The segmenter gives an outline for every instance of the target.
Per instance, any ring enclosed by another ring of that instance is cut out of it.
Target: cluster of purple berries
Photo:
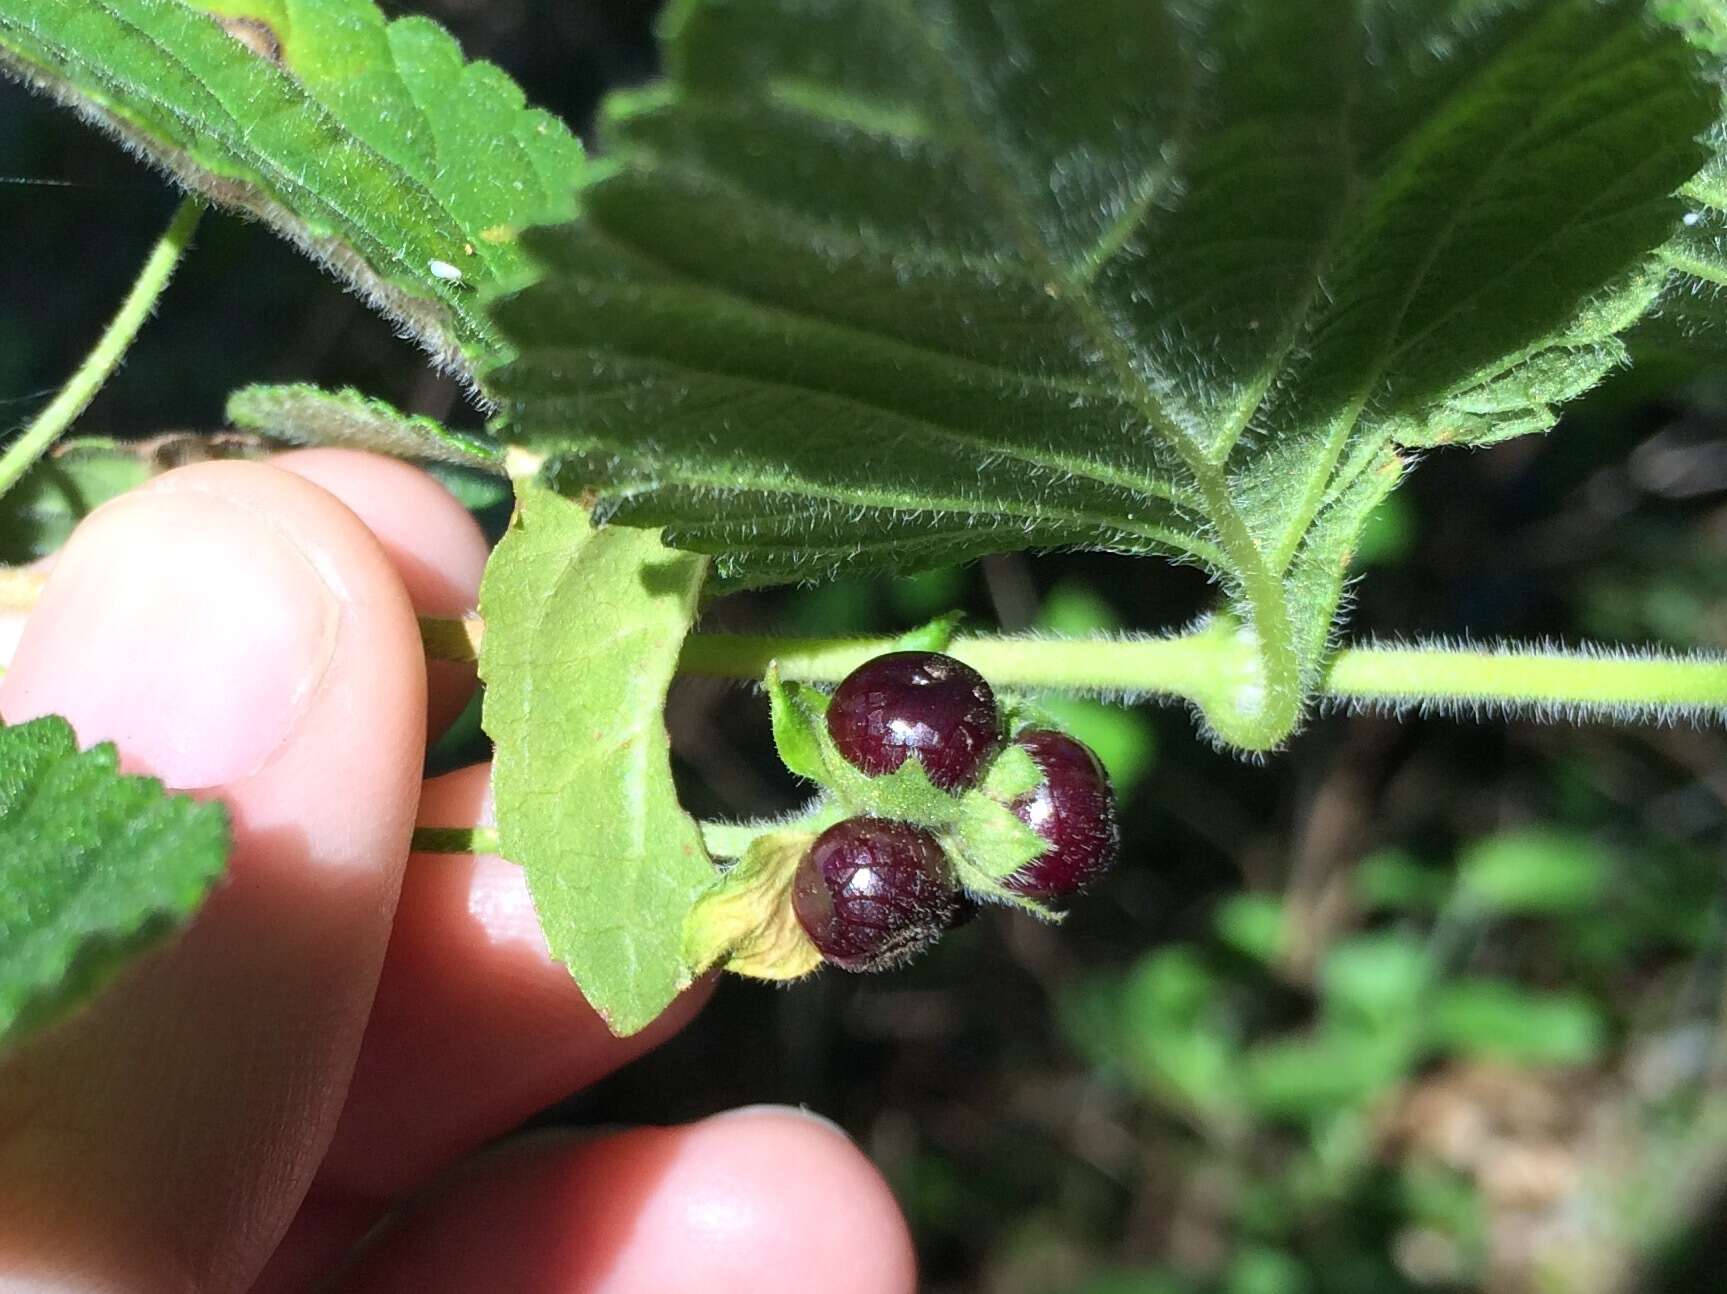
[[[976,910],[958,885],[943,846],[933,833],[913,823],[868,816],[845,819],[818,835],[800,862],[793,889],[794,913],[825,960],[850,971],[878,970],[899,964]],[[979,673],[952,657],[929,651],[901,651],[877,657],[852,672],[833,694],[825,717],[833,746],[848,763],[871,777],[891,773],[915,753],[936,788],[958,795],[975,785],[1003,745],[1002,722],[993,691]],[[1044,852],[1003,882],[1009,890],[1032,899],[1053,900],[1074,895],[1110,866],[1117,850],[1118,830],[1113,799],[1102,764],[1087,746],[1058,731],[1028,728],[1012,739],[1031,756],[1044,777],[1038,787],[1008,804],[1012,812],[1047,843]]]

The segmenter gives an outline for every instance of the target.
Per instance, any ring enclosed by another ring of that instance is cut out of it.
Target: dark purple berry
[[[905,651],[879,655],[852,672],[835,691],[826,714],[828,732],[841,757],[869,776],[879,776],[897,770],[911,754],[917,754],[935,787],[955,793],[969,787],[1001,744],[1000,723],[993,692],[979,673],[954,658],[935,652]]]
[[[1027,750],[1045,778],[1038,788],[1012,802],[1010,809],[1049,844],[1043,854],[1005,879],[1006,888],[1034,899],[1057,899],[1076,894],[1110,867],[1118,850],[1119,834],[1114,802],[1106,773],[1095,754],[1088,747],[1061,732],[1033,729],[1020,732],[1013,743]]]
[[[929,832],[912,824],[881,818],[861,817],[844,820],[819,835],[800,861],[793,889],[793,910],[806,933],[827,961],[852,971],[879,971],[900,963],[935,941],[947,927],[960,902],[942,845]]]

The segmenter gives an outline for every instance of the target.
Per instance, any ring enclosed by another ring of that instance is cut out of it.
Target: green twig
[[[168,227],[146,261],[125,300],[101,337],[59,393],[0,455],[0,495],[8,491],[74,422],[118,365],[160,297],[190,241],[204,207],[200,200],[189,196],[182,201]]]
[[[1500,716],[1548,721],[1606,720],[1639,723],[1727,719],[1727,658],[1715,655],[1517,644],[1464,645],[1440,642],[1402,645],[1378,644],[1342,649],[1330,660],[1315,694],[1319,704],[1330,708],[1431,713],[1480,718]],[[1218,623],[1193,633],[1161,638],[1070,638],[961,635],[947,649],[1003,688],[1083,694],[1125,700],[1159,696],[1188,700],[1207,708],[1232,686],[1252,685],[1254,673],[1243,666],[1253,648]],[[686,641],[680,662],[681,673],[758,681],[773,661],[785,680],[835,684],[862,662],[897,646],[894,638],[802,638],[695,633]],[[428,651],[434,655],[472,661],[483,637],[483,625],[472,617],[460,622],[428,622]]]
[[[1316,689],[1320,704],[1334,708],[1561,721],[1604,720],[1641,723],[1727,718],[1727,659],[1708,655],[1680,656],[1587,647],[1576,649],[1509,644],[1466,647],[1443,643],[1351,647],[1335,654]],[[1239,670],[1241,647],[1230,636],[1206,632],[1155,639],[1075,639],[960,636],[948,650],[1003,688],[1068,692],[1131,699],[1159,694],[1207,705]],[[679,667],[686,673],[744,679],[760,679],[769,661],[777,662],[782,678],[805,682],[836,682],[863,661],[892,647],[892,639],[800,639],[698,634],[688,639]]]
[[[495,829],[487,827],[415,827],[411,840],[411,851],[415,853],[468,854],[496,854],[499,849],[498,836]]]

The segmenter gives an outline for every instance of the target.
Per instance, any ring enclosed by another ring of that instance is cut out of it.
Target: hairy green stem
[[[1547,718],[1612,718],[1639,721],[1684,717],[1727,717],[1727,658],[1585,647],[1581,649],[1501,644],[1478,647],[1415,644],[1348,649],[1335,656],[1322,683],[1322,697],[1345,706],[1360,704],[1384,709],[1429,708],[1455,713],[1503,714]]]
[[[1517,644],[1464,645],[1440,642],[1349,647],[1331,657],[1314,694],[1322,708],[1553,721],[1613,721],[1643,724],[1727,719],[1727,656]],[[1160,638],[1072,638],[961,635],[947,649],[1003,688],[1091,695],[1128,701],[1159,695],[1193,702],[1209,713],[1241,686],[1255,686],[1254,647],[1221,621],[1187,634]],[[686,640],[678,667],[685,674],[759,682],[772,662],[785,680],[836,684],[861,663],[898,645],[895,638],[804,638],[697,633]],[[472,616],[460,619],[421,618],[422,633],[429,658],[470,662],[477,660],[485,625]],[[0,612],[25,613],[41,588],[36,572],[0,570]]]
[[[1408,710],[1470,716],[1502,715],[1543,720],[1600,719],[1645,722],[1727,717],[1727,658],[1711,655],[1513,644],[1418,643],[1351,647],[1334,654],[1315,691],[1320,704],[1349,709]],[[1252,647],[1219,622],[1188,634],[1162,638],[1075,639],[976,635],[956,637],[948,650],[1003,687],[1122,697],[1165,695],[1205,704],[1252,672]],[[893,638],[800,638],[697,633],[686,641],[679,665],[681,673],[759,681],[772,661],[788,681],[836,683],[859,664],[896,646]],[[453,659],[475,660],[484,627],[473,618],[460,622],[426,621],[428,653]]]
[[[435,827],[417,826],[412,833],[411,851],[415,853],[460,854],[497,854],[499,847],[496,829],[485,827]]]
[[[155,306],[189,244],[204,208],[200,199],[188,197],[181,201],[169,226],[150,253],[133,286],[99,340],[57,395],[0,455],[0,495],[9,490],[75,421],[118,365]]]
[[[1316,689],[1320,702],[1336,707],[1472,715],[1496,714],[1535,719],[1602,719],[1646,722],[1727,716],[1727,658],[1515,645],[1464,647],[1448,644],[1369,645],[1345,649],[1335,654]],[[1204,702],[1239,665],[1242,649],[1226,636],[1203,632],[1163,639],[1070,639],[961,636],[948,649],[1002,687],[1122,696],[1157,694]],[[807,682],[835,682],[872,655],[892,649],[892,639],[801,639],[697,634],[688,639],[679,667],[686,673],[745,679],[761,678],[769,661],[776,661],[782,678]]]

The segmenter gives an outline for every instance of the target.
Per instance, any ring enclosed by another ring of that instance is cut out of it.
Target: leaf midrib
[[[929,27],[917,21],[906,0],[891,0],[892,13],[914,36],[913,44],[937,79],[962,148],[970,152],[1028,259],[1048,270],[1055,285],[1122,384],[1123,390],[1144,418],[1180,455],[1203,495],[1208,516],[1229,561],[1218,566],[1218,571],[1233,573],[1252,612],[1266,678],[1278,691],[1295,679],[1300,669],[1280,579],[1265,563],[1264,555],[1229,491],[1222,464],[1213,462],[1167,411],[1136,367],[1126,343],[1071,269],[1055,263],[1015,197],[1018,191],[1012,173],[980,134],[965,110],[965,86],[945,51],[936,47]]]

